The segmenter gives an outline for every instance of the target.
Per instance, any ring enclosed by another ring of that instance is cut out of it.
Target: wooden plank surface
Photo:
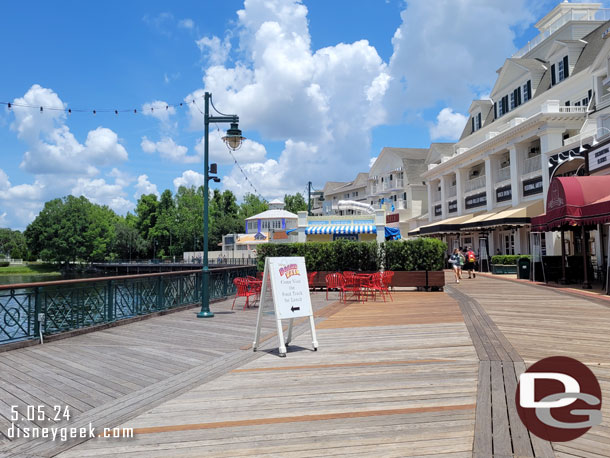
[[[250,456],[265,455],[288,456],[380,455],[387,456],[471,456],[472,450],[478,367],[478,359],[456,302],[443,293],[418,293],[416,302],[412,294],[396,293],[394,303],[349,304],[318,325],[319,352],[310,351],[310,335],[306,331],[295,339],[286,358],[278,358],[271,350],[278,342],[269,340],[267,350],[258,353],[262,356],[240,364],[228,373],[206,380],[118,425],[133,427],[140,432],[133,441],[93,440],[63,451],[59,456]],[[442,296],[440,305],[434,306],[429,295]],[[109,422],[112,416],[110,409],[99,416]],[[34,452],[40,449],[28,448],[23,451]]]

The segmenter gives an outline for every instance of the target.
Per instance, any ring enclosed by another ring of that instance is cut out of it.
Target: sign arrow
[[[291,310],[292,312],[300,310],[300,307],[293,307],[295,306],[291,307]]]

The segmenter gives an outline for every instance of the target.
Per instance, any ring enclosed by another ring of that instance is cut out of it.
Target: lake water
[[[16,284],[38,282],[54,281],[64,279],[60,274],[56,275],[0,275],[0,285]]]

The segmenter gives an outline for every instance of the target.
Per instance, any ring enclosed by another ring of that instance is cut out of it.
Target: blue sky
[[[107,0],[103,2],[2,2],[0,102],[73,109],[72,115],[59,111],[0,106],[0,226],[23,230],[48,200],[70,194],[83,195],[122,214],[132,211],[140,194],[202,183],[202,94],[211,90],[217,109],[241,116],[240,126],[248,140],[235,156],[259,193],[269,199],[304,190],[310,179],[318,189],[328,180],[348,181],[367,168],[382,147],[427,147],[431,141],[452,141],[462,130],[470,101],[488,94],[495,81],[495,72],[510,55],[538,33],[531,25],[558,3],[553,1],[531,3],[524,0],[421,0],[410,2],[391,0],[264,0],[183,1],[179,2]],[[220,140],[215,126],[211,137],[212,161],[219,162],[220,189],[231,189],[239,197],[252,190]],[[91,112],[95,109],[137,110],[139,114]],[[183,107],[164,108],[182,101]]]

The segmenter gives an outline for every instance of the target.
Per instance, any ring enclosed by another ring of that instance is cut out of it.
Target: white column
[[[540,136],[542,169],[544,206],[546,209],[547,197],[550,183],[549,168],[548,164],[549,152],[560,148],[563,144],[562,134],[564,130],[556,129],[548,129]],[[552,232],[546,232],[545,235],[547,255],[556,255],[561,253],[560,242],[556,243],[559,236]]]
[[[455,170],[456,178],[456,188],[457,210],[457,216],[461,216],[464,212],[464,193],[465,183],[464,181],[466,173],[465,173],[464,169],[459,168]]]
[[[434,217],[434,204],[432,196],[433,196],[432,188],[435,182],[431,180],[427,180],[427,190],[428,206],[428,210],[429,222],[432,222]]]
[[[488,156],[484,161],[485,167],[486,183],[485,187],[486,191],[487,212],[491,212],[495,204],[495,197],[494,193],[495,189],[495,177],[493,176],[492,165],[492,156]]]
[[[520,180],[522,165],[525,156],[524,152],[527,150],[520,145],[511,145],[509,149],[510,159],[510,174],[511,184],[512,202],[512,206],[515,207],[519,205],[521,201],[521,184]]]
[[[297,228],[298,236],[298,243],[302,243],[306,242],[306,238],[305,229],[307,228],[308,222],[308,216],[306,211],[299,211],[298,214],[298,230]]]
[[[379,244],[385,241],[385,229],[386,219],[385,210],[375,210],[375,219],[376,231],[377,231],[376,235],[376,239]]]
[[[562,134],[563,130],[554,129],[556,130],[549,129],[540,135],[542,170],[544,204],[546,209],[547,195],[550,181],[549,172],[548,159],[549,157],[548,152],[552,151],[561,147],[563,144]]]
[[[440,180],[441,192],[441,200],[442,218],[445,219],[448,217],[448,195],[449,179],[448,175],[443,175]]]
[[[516,228],[514,236],[514,246],[515,254],[523,254],[521,251],[521,229],[523,228]]]

